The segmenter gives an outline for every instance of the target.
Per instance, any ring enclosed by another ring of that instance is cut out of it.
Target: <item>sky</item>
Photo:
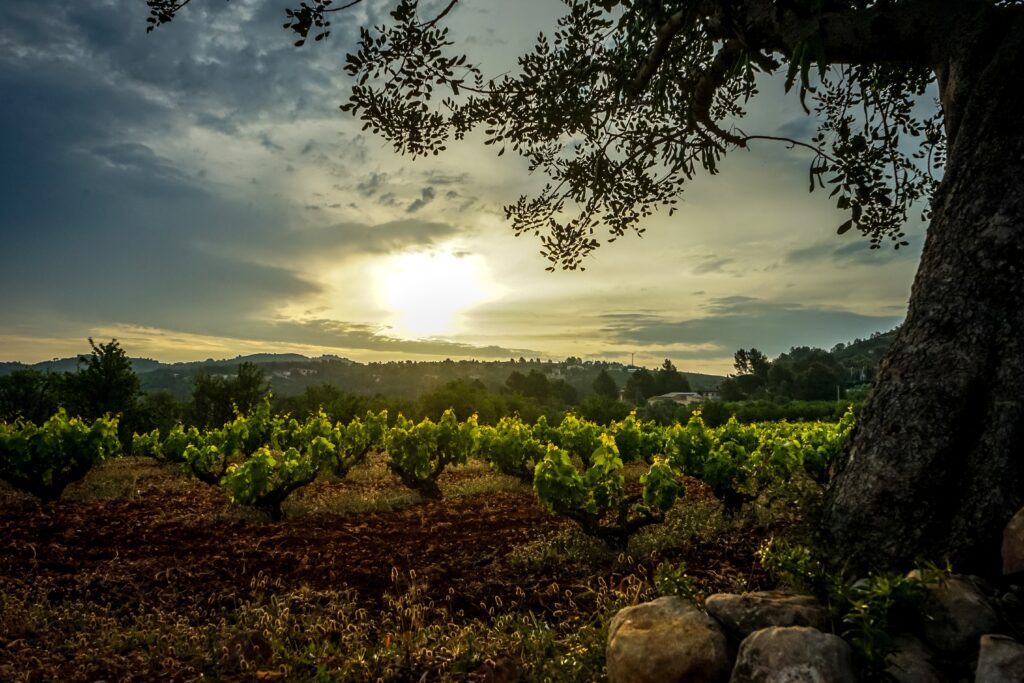
[[[382,23],[392,2],[369,0],[334,20],[330,39],[298,49],[282,26],[287,0],[194,0],[174,22],[147,35],[145,0],[3,0],[0,11],[0,360],[36,361],[86,352],[86,338],[118,339],[129,355],[172,361],[220,358],[258,352],[332,353],[358,360],[534,357],[558,359],[573,356],[655,366],[668,357],[684,371],[728,373],[735,349],[756,347],[772,356],[801,345],[825,347],[892,328],[903,319],[923,240],[922,225],[907,226],[910,248],[871,250],[855,230],[838,237],[834,229],[844,220],[823,192],[807,193],[807,155],[770,142],[727,156],[720,174],[691,181],[673,217],[665,212],[645,219],[646,231],[598,248],[582,272],[548,272],[536,237],[515,237],[501,207],[543,184],[514,153],[499,157],[474,134],[433,159],[410,161],[339,109],[351,87],[341,67],[361,25]],[[453,35],[488,76],[508,71],[541,31],[550,31],[563,7],[552,0],[467,0],[449,15]],[[810,136],[814,125],[777,79],[766,84],[744,123],[746,132]]]

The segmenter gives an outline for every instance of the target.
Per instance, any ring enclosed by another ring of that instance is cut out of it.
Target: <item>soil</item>
[[[371,606],[393,587],[392,569],[405,574],[414,570],[432,598],[454,595],[454,606],[473,613],[482,603],[525,593],[524,607],[543,609],[552,584],[564,586],[584,584],[593,578],[593,567],[573,563],[531,571],[511,565],[507,555],[518,546],[571,529],[572,524],[543,510],[527,487],[419,503],[397,511],[338,514],[319,512],[296,515],[276,524],[246,517],[231,508],[219,489],[181,480],[181,474],[140,461],[146,488],[134,490],[129,498],[107,500],[69,499],[44,506],[27,497],[9,496],[0,502],[0,589],[7,591],[47,587],[49,601],[82,600],[129,609],[158,606],[176,609],[199,605],[231,608],[250,597],[258,577],[271,577],[280,591],[304,588],[353,591],[354,598]],[[738,572],[759,584],[764,580],[753,559],[753,548],[727,543],[690,546],[683,554],[689,574],[711,587]],[[378,482],[317,482],[307,494],[312,498],[340,496],[355,489],[379,489]],[[467,474],[456,472],[450,480],[467,479]],[[616,581],[614,570],[604,578]]]

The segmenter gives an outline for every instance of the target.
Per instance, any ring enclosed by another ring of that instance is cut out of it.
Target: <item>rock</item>
[[[983,635],[980,639],[980,648],[978,662],[975,677],[975,683],[1019,683],[1024,680],[1024,646],[1008,636],[996,635]]]
[[[990,601],[1006,628],[1001,630],[1002,632],[1019,634],[1024,633],[1024,600],[1021,596],[1021,587],[1017,585],[1010,585],[1007,590]]]
[[[1024,571],[1024,507],[1012,517],[1004,529],[1002,547],[1003,574],[1008,575]]]
[[[779,592],[756,592],[740,594],[715,594],[706,599],[705,606],[708,614],[718,620],[730,634],[740,639],[746,638],[752,632],[773,626],[805,626],[824,631],[828,629],[828,615],[826,609],[811,596],[790,594]]]
[[[962,656],[972,660],[976,657],[979,640],[982,635],[1000,631],[1000,619],[973,577],[954,575],[944,580],[927,585],[928,595],[924,609],[923,637],[926,643],[937,650]],[[920,576],[915,569],[909,576]]]
[[[823,633],[810,627],[771,627],[756,631],[742,641],[730,683],[856,683],[852,652],[848,644],[836,635]]]
[[[932,663],[932,654],[922,642],[913,636],[900,636],[894,639],[895,651],[887,657],[888,666],[886,671],[896,683],[940,683],[945,680]]]
[[[610,625],[606,658],[608,681],[612,683],[716,683],[727,680],[730,665],[726,639],[717,622],[685,600],[675,596],[660,598],[656,600],[620,610],[613,618]]]

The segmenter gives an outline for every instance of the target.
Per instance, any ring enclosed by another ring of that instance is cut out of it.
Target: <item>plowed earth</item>
[[[522,487],[418,504],[391,512],[299,514],[276,524],[242,517],[230,508],[220,490],[184,480],[175,471],[141,460],[134,463],[146,485],[126,499],[102,500],[68,500],[45,506],[23,497],[8,495],[0,510],[0,588],[7,591],[47,586],[50,600],[79,599],[126,608],[156,605],[179,609],[198,604],[230,608],[246,598],[253,578],[261,575],[275,578],[281,588],[352,589],[360,601],[373,605],[392,584],[391,569],[405,573],[413,569],[438,598],[453,592],[458,605],[471,611],[483,602],[523,591],[528,606],[544,608],[544,597],[552,583],[564,586],[587,582],[591,569],[572,565],[534,573],[511,566],[506,558],[513,548],[569,528],[572,524],[541,509],[530,489]],[[686,549],[688,572],[712,588],[726,574],[741,573],[759,583],[752,548],[718,543]],[[314,497],[343,496],[361,487],[357,483],[317,483],[307,495]]]
[[[231,506],[219,489],[185,479],[176,468],[141,458],[106,464],[81,484],[70,487],[61,501],[45,506],[0,484],[0,596],[24,596],[28,604],[42,604],[55,615],[64,604],[74,613],[93,605],[118,614],[230,615],[246,602],[305,589],[345,592],[355,604],[372,609],[386,603],[385,594],[396,591],[395,570],[406,577],[413,570],[426,598],[443,603],[466,618],[488,620],[488,605],[503,604],[558,620],[558,601],[566,588],[583,595],[597,582],[614,587],[638,571],[650,579],[657,561],[682,561],[703,593],[736,589],[737,583],[754,590],[769,586],[754,557],[758,536],[741,533],[718,534],[711,542],[694,537],[631,564],[606,551],[598,560],[569,556],[546,562],[513,561],[529,545],[544,554],[546,539],[566,538],[573,524],[543,511],[530,488],[508,480],[497,480],[482,467],[443,474],[444,501],[421,501],[380,470],[336,482],[315,482],[285,507],[290,516],[276,524]],[[84,680],[83,675],[61,667],[59,654],[44,664],[31,658],[23,634],[0,633],[0,671],[17,671],[19,680]],[[707,500],[708,492],[694,481],[688,486],[687,501]],[[3,664],[5,650],[18,658]],[[152,671],[128,678],[145,681]],[[31,647],[53,648],[33,640]],[[173,679],[192,680],[179,673]]]

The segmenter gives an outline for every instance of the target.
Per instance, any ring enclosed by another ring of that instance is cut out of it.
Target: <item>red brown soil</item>
[[[440,600],[452,592],[454,607],[473,612],[496,597],[511,598],[520,589],[525,593],[524,606],[543,609],[552,584],[564,586],[587,584],[594,576],[594,569],[576,564],[525,572],[509,564],[507,556],[517,546],[568,529],[570,524],[540,509],[530,489],[492,492],[420,504],[398,511],[345,514],[307,513],[274,524],[241,517],[229,507],[221,491],[198,483],[180,482],[180,474],[166,473],[147,479],[148,487],[127,500],[66,500],[47,506],[19,497],[0,499],[0,591],[13,592],[44,588],[50,601],[83,600],[130,610],[147,607],[186,608],[193,606],[233,608],[253,595],[260,576],[271,578],[280,592],[304,587],[332,590],[351,589],[359,601],[373,604],[392,588],[392,567],[404,573],[413,570],[427,583],[429,595]],[[755,585],[764,579],[755,568],[752,546],[726,542],[692,547],[684,553],[688,572],[711,586],[736,573],[749,577]],[[318,484],[320,496],[329,488],[353,488],[348,483]],[[610,567],[603,576],[616,580]]]

